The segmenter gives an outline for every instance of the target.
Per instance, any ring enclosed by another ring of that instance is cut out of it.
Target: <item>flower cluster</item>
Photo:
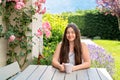
[[[96,45],[90,44],[88,44],[88,48],[90,53],[92,64],[93,67],[101,67],[106,68],[111,75],[113,75],[114,71],[114,60],[112,56],[105,51],[106,50],[101,47]]]
[[[7,56],[8,56],[7,60],[7,64],[9,64],[15,61],[16,60],[19,64],[21,68],[25,65],[28,60],[27,59],[28,54],[31,53],[32,49],[31,51],[32,46],[31,41],[32,43],[32,37],[31,35],[27,35],[27,33],[31,33],[32,30],[31,29],[29,26],[29,25],[32,21],[33,17],[33,14],[34,16],[37,12],[39,16],[39,14],[44,14],[46,11],[46,6],[45,8],[43,4],[45,4],[46,0],[36,0],[32,6],[32,4],[28,5],[25,4],[27,4],[29,0],[0,0],[0,17],[1,15],[3,20],[4,18],[4,23],[6,28],[5,32],[3,29],[4,29],[2,24],[0,24],[0,38],[3,37],[8,40],[8,49]],[[45,34],[47,38],[49,38],[51,34],[50,29],[51,31],[51,27],[49,23],[48,22],[44,22],[43,25],[43,27],[38,29],[36,33],[35,34],[39,37],[44,34]],[[20,51],[17,52],[16,50],[19,46],[20,50]],[[22,62],[21,60],[22,58]],[[39,39],[40,41],[40,38]]]
[[[0,4],[2,4],[3,2],[3,4],[7,2],[11,2],[15,3],[15,4],[14,8],[18,10],[19,10],[25,7],[26,0],[6,0],[6,2],[5,2],[1,0],[0,0]],[[45,4],[46,0],[37,0],[35,3],[35,5],[36,13],[43,14],[46,12],[46,7],[41,6],[44,4]],[[5,6],[5,5],[4,4],[4,6]]]
[[[43,14],[46,12],[46,7],[43,7],[42,4],[43,4],[47,1],[45,0],[39,0],[35,2],[36,9],[36,13]]]
[[[99,10],[105,12],[105,16],[106,15],[110,13],[113,15],[117,15],[115,16],[120,17],[120,13],[119,15],[120,11],[119,13],[120,8],[119,4],[120,6],[119,2],[120,4],[120,1],[118,0],[96,0],[99,8],[101,9]]]
[[[15,3],[15,6],[14,7],[16,9],[20,10],[20,9],[22,9],[23,7],[25,7],[25,0],[5,0],[5,1],[0,0],[0,4],[2,4],[3,2],[4,6],[4,7],[6,2],[14,2]],[[5,2],[5,1],[7,1]]]
[[[15,2],[15,4],[14,8],[19,10],[23,8],[24,6],[25,8],[25,4],[24,0],[7,0],[7,2],[12,2],[10,1]]]
[[[37,31],[36,36],[39,37],[42,35],[43,35],[44,32],[46,36],[48,38],[49,38],[51,34],[51,30],[50,32],[51,28],[51,26],[49,22],[45,22],[43,23],[42,24],[42,30],[39,28]]]
[[[43,28],[42,26],[43,30],[42,32],[42,29],[39,28],[37,31],[37,36],[39,36],[39,37],[43,34],[41,33],[45,33],[47,38],[50,37],[51,32],[50,31],[51,27],[49,23],[50,22],[45,22],[42,24]],[[41,5],[45,4],[46,0],[38,0],[34,3],[35,5],[35,12],[40,14],[44,14],[46,11],[46,7],[42,8],[44,7]],[[14,7],[14,9],[16,9],[20,11],[21,10],[25,7],[26,0],[6,0],[7,3],[10,3],[11,2],[15,4]],[[16,38],[17,39],[15,35],[13,34],[11,34],[8,39],[9,42],[13,42]],[[1,0],[0,0],[0,4],[4,3],[6,2],[4,2]]]

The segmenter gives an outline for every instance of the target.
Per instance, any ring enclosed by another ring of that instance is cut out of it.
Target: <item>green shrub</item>
[[[86,13],[85,16],[85,24],[84,28],[82,32],[84,33],[82,34],[92,38],[96,36],[99,36],[103,39],[118,39],[119,33],[118,35],[119,31],[117,22],[117,18],[114,16],[110,15],[106,15],[106,16],[102,13],[96,12],[95,14],[91,13]]]
[[[68,16],[68,21],[69,23],[72,22],[76,23],[80,29],[81,30],[81,34],[84,36],[86,36],[90,38],[92,38],[96,36],[100,36],[102,40],[103,39],[115,39],[120,40],[120,32],[118,28],[118,22],[116,17],[109,14],[110,15],[103,15],[105,14],[98,12],[100,11],[94,10],[85,10],[87,11],[82,12],[84,11],[80,12],[82,11],[77,11],[77,12]]]

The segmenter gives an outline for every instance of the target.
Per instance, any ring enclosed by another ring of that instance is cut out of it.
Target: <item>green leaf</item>
[[[24,52],[20,52],[20,54],[19,55],[23,57],[24,56],[25,56]]]
[[[31,53],[31,51],[33,50],[29,49],[27,50],[27,54]]]

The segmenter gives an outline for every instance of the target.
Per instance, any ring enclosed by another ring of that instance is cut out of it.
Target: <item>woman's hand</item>
[[[63,62],[59,67],[59,69],[62,73],[63,72],[65,71],[64,64]]]

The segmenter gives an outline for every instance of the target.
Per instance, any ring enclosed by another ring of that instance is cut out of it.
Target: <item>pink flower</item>
[[[0,0],[0,5],[2,2],[2,0]]]
[[[23,8],[25,5],[23,2],[17,2],[15,6],[15,8],[19,10]]]
[[[39,0],[39,2],[44,3],[47,1],[45,0]]]
[[[40,14],[44,14],[46,12],[46,8],[45,6],[43,10],[41,10]]]
[[[51,27],[49,22],[44,22],[42,25],[43,30],[47,30],[45,29],[51,30]]]
[[[13,35],[12,34],[9,38],[9,42],[13,42],[14,41],[16,37]]]
[[[35,6],[41,6],[41,3],[37,1],[36,3],[35,1]]]
[[[42,25],[43,31],[40,30],[42,29],[38,29],[36,35],[38,37],[42,36],[43,34],[43,32],[46,36],[46,38],[49,38],[51,35],[51,30],[50,32],[51,28],[51,27],[49,23],[50,22],[44,22]]]
[[[36,35],[38,37],[42,36],[42,31],[39,29],[38,28]]]
[[[39,13],[40,12],[40,8],[39,7],[36,11],[36,13]]]
[[[15,5],[15,9],[19,9],[18,10],[22,9],[22,6],[20,5]]]
[[[52,35],[51,34],[50,30],[46,29],[45,32],[47,38],[48,38]]]

